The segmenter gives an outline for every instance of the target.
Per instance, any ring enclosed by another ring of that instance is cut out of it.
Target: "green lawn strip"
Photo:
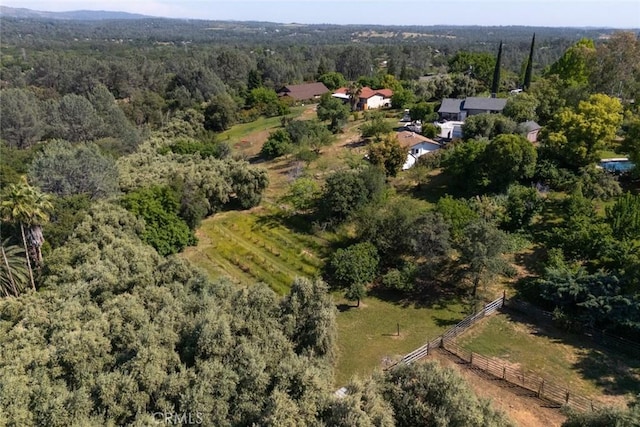
[[[463,305],[458,302],[436,308],[417,308],[412,305],[405,307],[399,304],[382,300],[376,297],[366,297],[359,308],[351,307],[355,303],[344,300],[341,293],[335,292],[334,299],[340,310],[337,317],[338,329],[338,356],[335,374],[335,387],[344,386],[354,374],[361,377],[369,375],[376,369],[380,368],[385,357],[397,359],[421,346],[431,339],[435,338],[452,325],[465,317]],[[398,322],[400,326],[400,337],[396,336]]]
[[[289,254],[292,257],[291,261],[295,264],[296,269],[307,271],[310,269],[313,274],[323,263],[312,251],[321,250],[321,245],[310,236],[305,236],[295,233],[276,222],[259,223],[263,215],[246,215],[241,217],[235,218],[233,222],[228,220],[223,223],[232,228],[241,225],[243,228],[242,236],[254,244],[260,246],[272,255],[278,257],[284,256],[288,258]]]
[[[601,399],[603,395],[608,395],[607,400],[614,396],[622,396],[640,392],[640,361],[592,344],[584,338],[554,330],[556,328],[536,329],[528,324],[519,322],[517,316],[509,316],[505,314],[497,314],[479,323],[458,338],[457,343],[467,350],[502,359],[528,370],[560,386],[564,386],[576,393],[596,399]]]
[[[219,223],[221,237],[228,242],[232,242],[232,251],[234,259],[241,259],[242,264],[258,279],[266,283],[279,293],[285,293],[293,279],[302,273],[298,267],[298,257],[291,250],[291,248],[283,249],[275,255],[265,248],[266,244],[264,240],[257,239],[253,241],[242,234],[235,232]],[[264,274],[256,274],[257,270]]]
[[[224,212],[204,221],[199,231],[202,238],[197,248],[192,248],[184,253],[186,257],[207,271],[211,277],[219,277],[225,275],[235,278],[237,282],[247,285],[258,282],[264,282],[281,294],[285,294],[294,278],[298,276],[312,277],[316,275],[323,262],[315,252],[315,247],[321,243],[313,238],[302,235],[298,236],[276,221],[260,222],[262,213],[246,212]]]
[[[222,141],[227,140],[231,142],[237,142],[242,139],[253,133],[275,128],[280,127],[281,125],[281,119],[280,115],[275,117],[261,117],[252,122],[239,124],[233,126],[227,130],[218,134],[218,138]],[[302,114],[308,106],[292,107],[289,116],[287,117],[296,118]]]

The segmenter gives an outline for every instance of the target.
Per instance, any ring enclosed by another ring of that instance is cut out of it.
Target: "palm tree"
[[[347,89],[347,94],[349,97],[350,106],[352,111],[355,111],[361,93],[363,88],[361,84],[357,82],[352,82]]]
[[[23,262],[24,258],[24,250],[16,245],[9,245],[9,240],[7,239],[0,244],[0,251],[2,255],[2,263],[0,266],[0,286],[6,296],[18,296],[20,292],[24,291],[24,288],[28,280],[27,273]]]
[[[42,262],[41,246],[44,242],[41,225],[50,219],[48,214],[53,208],[49,196],[43,193],[23,180],[23,182],[7,186],[0,199],[0,217],[4,221],[20,225],[21,234],[32,288],[36,290],[31,261],[32,259],[38,268]]]

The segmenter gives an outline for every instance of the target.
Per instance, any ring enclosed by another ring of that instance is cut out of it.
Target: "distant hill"
[[[151,16],[124,12],[112,11],[103,11],[83,10],[63,12],[57,12],[39,11],[23,8],[14,8],[6,6],[0,6],[0,16],[4,17],[36,19],[74,20],[94,21],[103,20],[131,20],[152,18]]]

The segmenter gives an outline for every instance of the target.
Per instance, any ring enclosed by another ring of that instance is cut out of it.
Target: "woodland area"
[[[338,335],[336,295],[360,305],[370,293],[418,304],[436,304],[453,295],[472,309],[484,300],[493,281],[505,281],[517,296],[554,313],[554,321],[567,332],[587,326],[630,339],[640,336],[640,46],[638,33],[611,30],[508,27],[374,27],[168,20],[60,21],[3,18],[0,30],[0,204],[2,263],[0,270],[0,426],[149,425],[165,414],[197,418],[203,425],[428,426],[506,426],[514,424],[486,400],[477,397],[454,371],[429,362],[382,371],[349,381],[345,398],[333,394]],[[246,287],[196,268],[182,254],[197,245],[205,220],[224,215],[256,215],[268,209],[300,241],[319,241],[317,271],[279,287],[265,279]],[[407,153],[394,136],[394,127],[405,109],[424,123],[423,134],[434,138],[441,99],[491,95],[507,99],[503,114],[478,114],[465,120],[462,136],[402,172]],[[364,87],[393,89],[392,109],[362,113],[326,94],[311,110],[276,94],[281,86],[321,80],[330,90],[347,86],[353,95]],[[640,396],[624,407],[568,416],[565,426],[632,426],[640,424]],[[243,136],[230,136],[237,127],[256,125],[270,119],[259,151],[250,156],[242,151]],[[616,175],[595,167],[602,157],[627,157],[637,167]],[[521,123],[533,120],[542,126],[536,145],[526,139]],[[346,137],[363,150],[350,157],[334,154]],[[293,170],[282,187],[273,168],[280,163]]]

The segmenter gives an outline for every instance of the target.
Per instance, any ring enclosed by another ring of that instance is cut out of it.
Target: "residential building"
[[[360,91],[356,105],[355,104],[357,110],[365,110],[383,108],[391,106],[391,98],[394,92],[390,89],[372,89],[369,87],[363,87]],[[332,96],[338,98],[342,99],[348,102],[350,100],[349,89],[344,87],[336,90]]]
[[[412,167],[416,163],[418,158],[441,148],[440,144],[433,140],[416,133],[408,131],[402,131],[397,133],[397,138],[401,146],[408,151],[407,158],[401,170],[406,170]]]
[[[443,99],[440,109],[438,111],[441,120],[464,121],[468,116],[485,113],[501,113],[506,105],[507,100],[503,98],[481,97],[468,97],[464,99],[457,99],[447,98]]]
[[[320,98],[325,93],[329,92],[329,90],[322,82],[317,82],[313,83],[310,83],[294,85],[286,85],[277,92],[279,97],[289,97],[297,102],[315,100]]]

